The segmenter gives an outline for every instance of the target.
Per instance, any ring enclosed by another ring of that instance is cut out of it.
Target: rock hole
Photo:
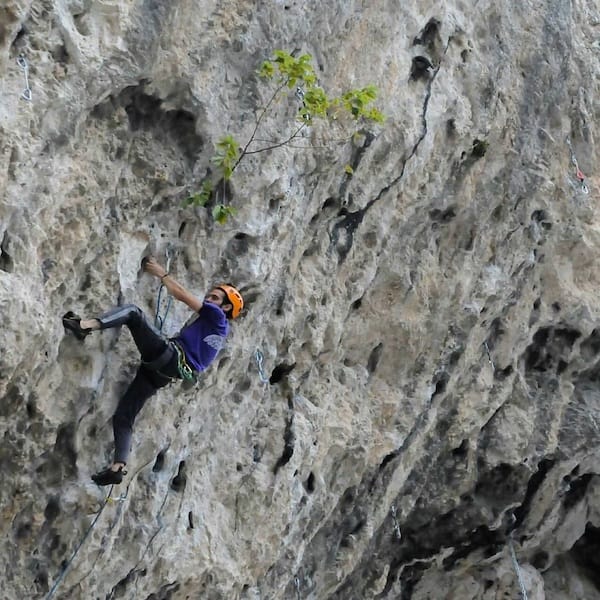
[[[8,253],[9,243],[9,235],[6,231],[0,244],[0,270],[10,273],[12,273],[14,269],[14,264],[12,256]]]
[[[444,371],[434,376],[433,383],[434,385],[434,391],[431,397],[431,399],[438,395],[443,393],[446,389],[449,378],[449,374]]]
[[[538,551],[532,558],[531,563],[537,570],[542,571],[548,567],[550,558],[547,552],[543,551]]]
[[[413,46],[418,45],[426,45],[430,50],[434,50],[436,42],[440,39],[439,31],[440,21],[434,18],[431,18],[421,31],[419,36],[415,37],[413,41]]]
[[[293,455],[294,452],[295,436],[293,429],[293,411],[286,421],[286,425],[284,433],[284,449],[282,454],[277,461],[272,472],[276,475],[279,469],[287,464]]]
[[[152,469],[153,472],[158,472],[162,470],[164,466],[166,450],[161,450],[157,455],[153,466]]]
[[[189,529],[194,529],[194,524],[193,515],[192,511],[189,511],[188,516],[188,525]]]
[[[36,404],[35,399],[31,398],[27,401],[26,408],[27,415],[29,420],[33,419],[36,416],[37,412],[37,408]]]
[[[362,303],[362,298],[359,298],[351,304],[351,308],[354,310],[358,310],[361,307]]]
[[[313,493],[315,489],[315,477],[312,471],[310,473],[307,479],[304,483],[304,487],[309,494]]]
[[[497,380],[504,380],[514,372],[514,369],[512,365],[508,365],[508,366],[502,369],[503,368],[496,368],[494,371],[494,378]]]
[[[383,343],[380,342],[378,345],[373,348],[369,356],[367,363],[367,369],[370,374],[373,374],[376,370],[382,354],[383,348]]]
[[[430,218],[435,222],[445,224],[449,223],[456,215],[455,206],[450,206],[444,210],[436,209],[431,210],[429,213]]]
[[[467,439],[464,439],[458,447],[453,449],[452,451],[452,455],[456,457],[463,457],[467,455],[469,447],[469,443]]]
[[[338,208],[339,206],[339,199],[334,197],[330,197],[325,200],[321,208],[322,212],[323,211],[330,208]]]
[[[295,367],[296,363],[290,365],[285,363],[281,363],[274,368],[269,379],[269,383],[272,385],[276,384],[282,381]]]
[[[179,462],[178,472],[176,476],[175,476],[171,482],[171,487],[173,490],[178,492],[184,489],[187,481],[187,477],[185,473],[186,469],[186,464],[183,460]]]
[[[58,496],[51,496],[48,501],[46,507],[44,511],[44,515],[46,519],[50,522],[54,521],[60,513],[60,504]]]
[[[182,222],[178,230],[178,237],[181,237],[183,234],[187,225],[187,222],[185,221],[183,222]]]
[[[484,157],[488,149],[489,145],[487,141],[483,140],[475,139],[472,145],[471,156],[477,159]]]
[[[238,232],[228,242],[226,248],[227,253],[233,260],[248,253],[250,245],[254,238],[242,232]]]
[[[253,447],[253,461],[254,463],[258,463],[261,461],[262,457],[262,451],[259,445],[257,444],[256,443]]]
[[[410,80],[415,81],[422,79],[427,81],[430,77],[429,69],[433,68],[432,64],[428,58],[424,56],[417,56],[412,59],[410,74],[409,77]]]

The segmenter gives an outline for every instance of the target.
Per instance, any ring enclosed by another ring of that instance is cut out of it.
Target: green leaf
[[[349,174],[347,175],[352,175],[354,172],[354,170],[351,165],[347,164],[346,164],[344,168],[345,173]]]
[[[208,180],[204,180],[201,187],[200,191],[190,195],[184,201],[184,205],[205,206],[210,199],[213,189],[212,183]]]
[[[222,225],[226,223],[229,217],[235,215],[237,211],[230,206],[219,204],[214,207],[212,211],[213,218],[217,223]]]
[[[261,66],[258,72],[259,76],[266,79],[272,79],[275,73],[275,69],[271,61],[264,61]]]

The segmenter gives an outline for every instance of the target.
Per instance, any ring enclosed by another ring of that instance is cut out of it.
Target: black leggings
[[[142,362],[133,380],[119,402],[113,417],[113,426],[115,446],[114,462],[126,463],[130,452],[133,425],[137,415],[149,398],[159,389],[167,385],[172,379],[180,377],[177,368],[177,355],[170,342],[164,339],[158,331],[148,320],[140,308],[132,304],[116,307],[96,319],[100,322],[101,329],[111,328],[126,325],[129,329],[141,356]],[[173,354],[169,361],[158,372],[144,364],[155,360],[171,349]]]

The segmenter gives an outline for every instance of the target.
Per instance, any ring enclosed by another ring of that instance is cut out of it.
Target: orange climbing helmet
[[[244,306],[244,302],[241,294],[236,288],[229,284],[218,284],[216,287],[225,293],[226,297],[228,301],[232,306],[231,313],[231,318],[235,319],[239,316]]]

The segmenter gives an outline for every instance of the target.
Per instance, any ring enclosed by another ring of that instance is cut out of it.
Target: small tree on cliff
[[[318,84],[311,56],[305,53],[297,58],[282,50],[276,50],[272,59],[263,62],[257,74],[271,88],[266,105],[259,111],[252,133],[243,146],[230,134],[225,135],[215,144],[215,153],[211,160],[217,169],[212,178],[203,179],[199,190],[186,199],[186,205],[205,206],[215,195],[215,190],[222,189],[221,202],[217,202],[212,210],[213,218],[222,225],[235,210],[225,202],[225,186],[245,157],[290,145],[317,119],[335,121],[348,116],[355,124],[355,134],[358,125],[363,126],[367,123],[382,123],[385,117],[373,104],[377,96],[377,88],[373,85],[347,91],[337,97],[329,97]],[[265,118],[277,103],[294,96],[299,105],[294,122],[287,135],[278,140],[266,142],[258,137]],[[346,173],[353,174],[348,164],[345,168]],[[351,137],[350,132],[342,141],[347,142]]]

